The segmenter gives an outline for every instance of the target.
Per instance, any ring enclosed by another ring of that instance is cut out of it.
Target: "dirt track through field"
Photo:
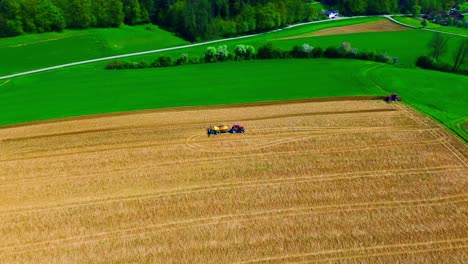
[[[295,102],[227,107],[208,107],[97,116],[31,124],[0,129],[0,256],[0,262],[190,262],[194,263],[245,262],[321,262],[325,261],[404,262],[466,262],[468,243],[468,178],[467,148],[463,143],[437,124],[400,104],[388,104],[378,100],[357,100],[352,101]],[[237,121],[246,126],[247,134],[224,134],[207,138],[206,127],[213,124],[232,123]]]
[[[279,39],[282,40],[293,39],[306,38],[320,36],[337,35],[358,33],[371,32],[384,32],[395,31],[410,30],[410,28],[402,26],[387,20],[380,20],[378,21],[365,23],[346,26],[337,27],[329,28],[305,34],[283,38]]]

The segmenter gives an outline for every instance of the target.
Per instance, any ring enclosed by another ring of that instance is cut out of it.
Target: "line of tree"
[[[163,67],[178,66],[188,64],[211,63],[230,61],[260,60],[275,59],[289,59],[294,58],[298,59],[317,58],[328,58],[332,59],[341,58],[365,60],[375,61],[385,63],[391,62],[391,57],[384,53],[379,53],[372,51],[359,51],[351,46],[350,42],[344,42],[338,47],[328,47],[325,50],[319,47],[313,47],[307,43],[295,46],[288,51],[275,48],[271,42],[259,47],[258,52],[252,45],[238,45],[234,47],[234,52],[230,52],[227,45],[220,45],[218,48],[214,47],[207,47],[202,57],[196,56],[190,56],[187,54],[182,54],[175,61],[172,57],[165,55],[160,56],[150,63],[146,61],[133,62],[117,60],[111,61],[104,68],[110,70],[135,69],[154,68]]]
[[[60,31],[66,28],[82,29],[92,27],[117,27],[122,24],[133,25],[151,22],[172,31],[189,41],[203,40],[269,30],[297,22],[309,21],[318,19],[320,15],[320,10],[306,0],[0,0],[0,37],[16,36],[25,32],[37,32]]]
[[[426,69],[438,70],[438,71],[458,73],[468,75],[468,69],[465,67],[468,66],[468,39],[464,38],[458,44],[457,48],[452,56],[451,60],[452,64],[446,63],[440,59],[448,52],[449,38],[441,33],[435,33],[433,37],[428,44],[429,54],[418,57],[416,62],[416,66]]]
[[[133,25],[151,22],[171,31],[190,41],[202,40],[266,31],[294,23],[316,20],[324,16],[317,5],[311,4],[312,0],[0,0],[0,37],[16,36],[25,32],[37,32],[60,31],[66,28],[82,29],[92,27],[117,27],[122,24]],[[463,0],[382,0],[375,1],[359,0],[321,0],[328,5],[338,7],[343,14],[348,15],[398,13],[413,13],[428,12],[434,10],[443,10]]]
[[[342,14],[347,15],[370,15],[396,13],[409,13],[413,14],[428,13],[434,11],[448,10],[456,4],[461,4],[465,2],[465,0],[375,0],[371,1],[365,0],[321,0],[322,3],[339,9]]]
[[[66,28],[71,28],[80,29],[92,27],[118,27],[125,21],[129,24],[135,24],[149,21],[147,14],[140,10],[134,8],[134,5],[138,4],[138,0],[33,0],[0,0],[0,37],[7,37],[19,35],[25,32],[32,33],[39,33],[53,31],[61,31]],[[131,19],[135,11],[139,13],[139,20]]]

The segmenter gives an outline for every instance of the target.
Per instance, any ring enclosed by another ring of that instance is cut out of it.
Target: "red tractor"
[[[245,128],[239,124],[237,123],[235,124],[234,124],[230,130],[230,131],[232,134],[241,133],[245,133]]]
[[[393,94],[391,95],[390,95],[384,98],[384,101],[388,102],[392,102],[401,101],[401,99],[397,94]]]

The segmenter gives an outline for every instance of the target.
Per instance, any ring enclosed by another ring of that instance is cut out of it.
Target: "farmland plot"
[[[432,121],[399,104],[387,104],[380,101],[356,101],[302,102],[266,105],[162,110],[74,119],[0,129],[0,262],[175,262],[292,262],[339,261],[372,262],[436,262],[459,263],[468,262],[468,177],[467,148],[463,143]],[[246,126],[246,134],[225,134],[207,137],[206,126],[238,122]]]

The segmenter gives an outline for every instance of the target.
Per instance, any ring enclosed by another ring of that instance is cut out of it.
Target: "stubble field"
[[[163,110],[44,123],[0,129],[0,262],[64,263],[111,262],[217,263],[228,262],[301,262],[337,261],[372,262],[466,263],[468,259],[468,166],[466,145],[432,121],[399,104],[387,104],[379,100],[353,100],[316,102],[299,101],[291,103]],[[246,134],[227,134],[207,138],[206,126],[238,122],[246,126]]]

